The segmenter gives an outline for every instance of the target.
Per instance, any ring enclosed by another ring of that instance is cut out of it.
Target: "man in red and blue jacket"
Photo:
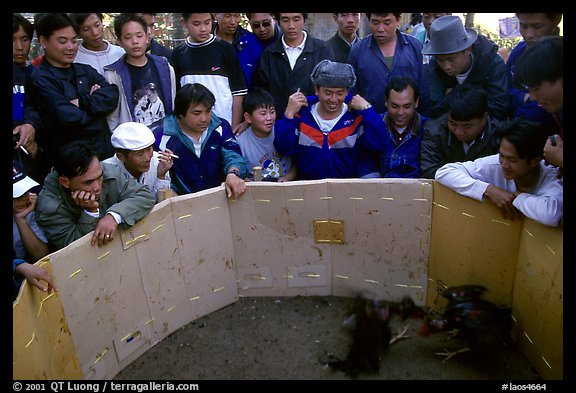
[[[294,156],[298,170],[298,180],[310,180],[330,178],[357,178],[360,141],[364,133],[376,134],[382,121],[368,102],[359,95],[351,96],[348,91],[357,81],[351,64],[323,60],[314,68],[311,77],[317,95],[308,97],[298,91],[290,96],[283,117],[276,123],[274,144],[280,154],[286,156]]]

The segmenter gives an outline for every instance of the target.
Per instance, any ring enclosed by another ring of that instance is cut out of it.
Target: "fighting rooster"
[[[389,321],[393,315],[398,315],[402,321],[410,317],[423,317],[424,315],[421,309],[415,305],[414,301],[408,296],[403,297],[400,302],[392,302],[376,299],[374,297],[359,293],[354,300],[345,320],[343,326],[351,332],[352,338],[352,344],[346,359],[340,360],[331,354],[327,354],[331,359],[327,361],[321,361],[322,364],[327,364],[331,369],[344,372],[351,377],[355,377],[362,373],[378,373],[381,357],[390,345],[399,339],[406,338],[407,327],[396,336],[392,337]]]
[[[445,357],[444,363],[458,354],[483,346],[505,343],[509,336],[513,324],[510,308],[497,305],[480,297],[488,290],[484,286],[476,285],[464,285],[446,288],[441,295],[449,301],[441,319],[426,318],[425,324],[421,327],[420,334],[426,336],[432,332],[449,331],[455,336],[463,337],[467,345],[463,348],[452,352],[446,350],[436,354]]]

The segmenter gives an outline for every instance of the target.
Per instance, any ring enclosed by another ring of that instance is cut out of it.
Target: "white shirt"
[[[306,43],[307,35],[306,31],[303,31],[304,37],[302,41],[299,45],[295,47],[291,47],[287,45],[284,39],[284,34],[282,37],[282,42],[283,46],[288,58],[291,68],[292,69],[294,69],[295,64],[298,58],[302,52]]]
[[[114,63],[117,60],[126,52],[121,46],[111,44],[108,40],[103,40],[108,45],[106,50],[100,51],[95,51],[85,48],[82,44],[78,45],[78,51],[74,60],[75,63],[81,63],[90,65],[98,71],[102,75],[104,75],[104,66]]]
[[[164,179],[160,179],[157,177],[157,173],[159,161],[158,156],[159,156],[158,152],[154,151],[151,160],[150,165],[150,169],[146,172],[143,173],[137,181],[142,184],[147,185],[154,195],[157,195],[158,190],[162,188],[170,188],[170,175],[167,171]],[[123,162],[115,155],[103,161],[103,162],[110,163],[120,166],[125,173],[131,177],[134,178],[126,168]]]
[[[507,180],[504,176],[499,160],[499,153],[490,156],[479,158],[473,161],[450,163],[446,164],[437,170],[435,180],[462,195],[481,201],[489,184],[493,185],[511,192],[516,192],[516,185],[514,180]],[[543,160],[540,164],[541,170],[539,179],[531,193],[521,193],[514,199],[512,204],[526,216],[542,224],[550,226],[557,226],[563,214],[563,187],[557,176],[557,168],[545,165]]]

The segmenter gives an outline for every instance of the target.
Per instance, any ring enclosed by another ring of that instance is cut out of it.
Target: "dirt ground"
[[[326,297],[245,297],[232,304],[181,328],[156,345],[119,373],[114,380],[346,380],[351,378],[340,371],[332,370],[321,362],[328,352],[341,359],[346,357],[351,341],[348,331],[341,326],[352,299],[330,296]],[[394,335],[399,327],[409,326],[407,333],[410,337],[395,342],[382,357],[379,374],[360,375],[355,379],[396,380],[538,380],[539,376],[527,359],[513,345],[485,353],[481,350],[463,353],[443,363],[444,358],[434,354],[446,349],[455,350],[464,346],[458,339],[451,339],[444,332],[422,337],[416,333],[422,321],[391,319],[391,327]]]

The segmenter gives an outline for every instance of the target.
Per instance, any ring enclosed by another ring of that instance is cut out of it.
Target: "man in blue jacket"
[[[509,89],[513,115],[537,122],[553,124],[554,121],[551,114],[539,106],[537,102],[530,99],[529,94],[527,90],[515,85],[514,78],[515,68],[518,60],[528,47],[531,46],[540,38],[548,36],[557,36],[559,33],[559,24],[562,18],[562,13],[516,13],[519,23],[520,34],[523,38],[512,50],[506,64],[510,84]]]
[[[454,15],[446,15],[435,20],[430,27],[430,41],[423,47],[422,54],[433,56],[427,69],[431,104],[431,118],[437,118],[448,111],[448,98],[452,89],[460,85],[473,84],[482,86],[489,96],[488,111],[490,115],[499,119],[506,119],[509,113],[510,105],[508,91],[509,81],[505,63],[498,53],[498,46],[487,38],[470,28],[465,28],[460,18]]]
[[[357,77],[357,81],[354,91],[362,96],[372,104],[377,114],[386,112],[384,92],[391,78],[395,76],[402,76],[411,77],[417,84],[420,96],[419,112],[428,117],[430,107],[426,69],[423,63],[422,50],[422,43],[412,36],[402,33],[397,29],[400,23],[401,13],[366,13],[371,33],[350,49],[348,61],[353,67]]]
[[[382,116],[380,132],[375,139],[368,132],[363,139],[364,143],[361,149],[359,169],[359,177],[366,178],[419,178],[421,174],[420,165],[420,157],[421,143],[424,133],[424,126],[428,119],[417,112],[419,105],[419,96],[418,87],[412,78],[396,76],[391,79],[386,89],[386,104],[387,112]]]
[[[246,158],[241,155],[241,151],[228,121],[215,115],[212,110],[216,99],[213,93],[206,87],[199,83],[191,83],[183,86],[176,94],[173,114],[167,115],[164,120],[163,125],[155,129],[155,150],[163,150],[168,149],[174,153],[176,158],[170,171],[171,188],[176,194],[181,195],[197,192],[206,189],[219,186],[225,182],[228,197],[235,199],[244,193],[246,189],[244,180],[249,172]]]
[[[357,171],[361,139],[363,134],[374,135],[382,123],[381,116],[377,115],[369,102],[359,95],[352,96],[348,91],[357,81],[351,64],[323,60],[314,69],[310,77],[315,87],[316,95],[307,97],[300,91],[291,95],[282,118],[276,122],[274,146],[282,156],[297,156],[296,163],[299,180],[312,180],[330,178],[354,178],[358,176]]]

